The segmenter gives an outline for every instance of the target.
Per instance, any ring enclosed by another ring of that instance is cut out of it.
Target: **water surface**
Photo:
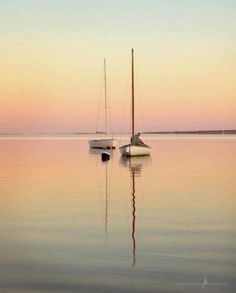
[[[113,152],[111,160],[107,163],[102,163],[98,151],[88,150],[87,138],[0,138],[0,200],[0,292],[8,293],[41,292],[200,292],[235,292],[236,209],[235,204],[236,185],[235,181],[236,167],[236,140],[234,136],[174,137],[152,137],[146,140],[153,146],[152,157],[125,159],[120,157],[118,150]]]

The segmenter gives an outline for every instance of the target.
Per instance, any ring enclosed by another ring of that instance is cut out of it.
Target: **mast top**
[[[132,133],[131,144],[134,136],[135,130],[135,125],[134,127],[135,122],[134,119],[135,121],[134,113],[135,109],[134,94],[134,50],[133,47],[131,51],[132,59],[132,70],[131,75],[132,81],[132,85],[131,89],[132,93],[132,118],[131,122],[132,128]]]
[[[107,105],[107,85],[106,70],[106,58],[104,58],[104,102],[105,106],[104,104],[105,108],[105,134],[107,137],[108,129],[108,120]]]

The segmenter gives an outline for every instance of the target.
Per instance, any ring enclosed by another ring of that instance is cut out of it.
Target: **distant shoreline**
[[[141,132],[144,134],[236,134],[236,130],[198,130],[196,131],[157,131],[151,131]]]
[[[195,130],[191,131],[145,131],[141,133],[144,134],[161,134],[166,135],[170,134],[179,135],[185,134],[186,135],[191,135],[195,134],[200,135],[205,135],[212,134],[219,135],[236,134],[236,130]],[[0,133],[0,136],[50,136],[57,135],[55,136],[70,135],[94,135],[105,134],[102,132],[71,132],[67,132],[65,133]],[[130,133],[114,133],[119,135],[119,134],[123,135],[127,134],[128,135]]]

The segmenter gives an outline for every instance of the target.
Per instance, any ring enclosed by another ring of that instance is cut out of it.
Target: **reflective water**
[[[152,138],[148,141],[153,147],[152,157],[134,158],[128,160],[120,157],[118,150],[113,152],[111,160],[102,164],[98,151],[88,150],[87,138],[0,139],[0,278],[0,292],[100,292],[203,292],[235,292],[236,208],[236,185],[235,181],[236,167],[236,137],[182,137]]]

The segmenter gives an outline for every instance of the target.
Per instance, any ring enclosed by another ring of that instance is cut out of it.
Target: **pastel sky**
[[[64,0],[0,0],[0,132],[65,132],[102,130],[103,126],[102,109],[97,123],[98,106],[101,94],[103,57],[107,58],[108,92],[114,132],[129,130],[130,84],[130,49],[135,48],[136,76],[136,130],[180,130],[203,129],[236,129],[236,0],[230,0]]]

